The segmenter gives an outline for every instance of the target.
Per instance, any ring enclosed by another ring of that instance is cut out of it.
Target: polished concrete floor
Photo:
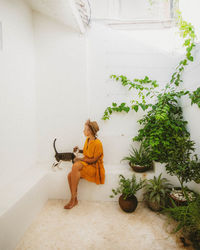
[[[109,202],[79,201],[78,205],[70,209],[63,209],[68,200],[48,200],[44,207],[28,229],[19,243],[16,250],[23,250],[27,249],[38,250],[109,250],[146,250],[172,250],[185,249],[179,240],[175,235],[169,233],[172,227],[171,223],[163,215],[155,213],[149,210],[143,203],[139,203],[137,209],[132,213],[125,213],[119,206],[118,202],[113,201]]]

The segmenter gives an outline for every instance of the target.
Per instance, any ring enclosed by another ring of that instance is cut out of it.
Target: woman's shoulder
[[[95,140],[97,144],[102,144],[101,140],[97,138]]]

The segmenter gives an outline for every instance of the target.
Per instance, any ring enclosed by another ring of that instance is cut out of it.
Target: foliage
[[[115,81],[120,81],[123,86],[127,86],[130,88],[127,90],[135,89],[137,92],[137,96],[141,99],[141,103],[136,100],[131,100],[131,106],[126,105],[125,101],[119,105],[118,104],[113,102],[111,107],[107,107],[102,118],[104,120],[109,119],[113,111],[117,112],[121,112],[124,111],[128,113],[132,108],[133,111],[133,109],[137,112],[139,107],[143,109],[141,110],[145,110],[151,106],[151,104],[147,104],[145,98],[151,94],[151,98],[154,97],[157,92],[153,90],[159,86],[155,80],[150,80],[148,76],[147,77],[146,75],[144,79],[135,79],[131,81],[125,76],[121,75],[119,76],[115,75],[111,75],[110,78],[117,80]]]
[[[127,199],[127,197],[131,197],[136,194],[136,192],[142,188],[143,188],[144,184],[144,180],[140,180],[142,179],[140,178],[139,182],[137,182],[135,174],[134,173],[131,179],[127,178],[127,180],[121,173],[119,176],[119,187],[115,188],[117,189],[112,189],[112,193],[113,191],[114,195],[117,195],[119,193],[124,195],[124,199]],[[115,196],[111,195],[109,196],[112,198]]]
[[[195,153],[194,158],[196,159],[191,159],[190,162],[190,175],[191,177],[189,178],[197,183],[200,183],[200,161]]]
[[[195,103],[196,104],[197,104],[200,109],[200,88],[199,86],[196,90],[189,94],[189,96],[191,100],[191,105]]]
[[[191,155],[195,149],[194,146],[195,143],[190,139],[190,134],[187,128],[187,121],[184,121],[182,107],[178,104],[182,96],[189,95],[193,103],[199,103],[199,88],[192,93],[186,90],[180,89],[181,75],[186,65],[188,65],[188,61],[193,61],[192,51],[195,46],[194,42],[196,37],[193,26],[182,19],[180,11],[178,14],[178,25],[181,37],[183,37],[184,41],[183,45],[186,49],[186,55],[180,62],[176,68],[176,70],[172,75],[170,82],[166,84],[164,88],[159,92],[155,90],[159,85],[155,80],[150,80],[146,75],[144,79],[134,79],[133,82],[128,79],[124,76],[111,75],[111,78],[121,82],[123,86],[129,86],[129,90],[134,89],[141,101],[132,100],[133,105],[129,107],[124,103],[118,106],[116,103],[112,103],[113,107],[108,107],[102,119],[108,119],[114,110],[118,112],[125,111],[128,113],[132,108],[137,112],[139,108],[147,111],[143,117],[137,122],[143,127],[138,130],[138,135],[133,138],[133,141],[142,142],[144,148],[148,150],[149,155],[152,160],[167,164],[166,166],[167,172],[178,177],[183,191],[184,191],[184,183],[193,180],[199,183],[200,179],[199,174],[200,163],[196,160],[191,159]],[[153,104],[149,102],[149,97],[155,99],[155,103]]]
[[[193,144],[190,138],[190,134],[186,128],[187,121],[183,120],[183,113],[182,109],[178,104],[177,99],[186,94],[187,94],[187,91],[180,91],[178,92],[171,92],[159,94],[157,103],[153,105],[151,110],[138,121],[140,125],[144,126],[138,131],[138,135],[133,138],[133,141],[142,141],[145,147],[149,148],[151,154],[151,158],[156,161],[163,163],[164,162],[168,162],[178,147],[181,151],[183,137],[188,146]]]
[[[132,149],[130,152],[129,156],[123,158],[122,161],[125,160],[129,161],[131,163],[136,165],[148,167],[150,168],[152,165],[152,160],[149,153],[147,148],[146,147],[145,149],[141,143],[139,150],[133,148],[133,145],[132,147],[131,145]]]
[[[138,131],[138,135],[133,138],[133,141],[136,141],[144,143],[144,147],[149,148],[151,159],[163,163],[169,162],[177,148],[181,152],[184,139],[186,145],[193,151],[193,143],[190,139],[190,134],[186,127],[187,123],[183,118],[183,111],[178,102],[181,97],[186,95],[190,95],[190,92],[185,90],[176,90],[182,80],[181,79],[181,74],[188,62],[192,60],[192,50],[194,46],[195,35],[194,28],[191,24],[184,21],[181,16],[180,12],[178,12],[178,26],[180,31],[180,35],[185,39],[183,46],[186,46],[186,57],[180,62],[172,76],[170,83],[167,83],[165,87],[159,92],[155,90],[159,85],[156,80],[150,80],[148,76],[143,79],[135,79],[131,82],[126,76],[120,75],[121,76],[111,75],[111,78],[121,82],[123,86],[128,86],[129,90],[134,89],[137,93],[137,95],[140,99],[140,101],[132,100],[133,105],[129,106],[124,102],[119,105],[116,103],[112,103],[112,107],[106,109],[102,118],[105,120],[109,118],[113,111],[119,112],[124,111],[128,113],[132,108],[137,112],[140,107],[144,111],[150,108],[146,114],[137,122],[143,127]],[[155,104],[145,101],[149,95],[150,99],[155,98]]]
[[[147,180],[144,187],[144,200],[149,202],[156,203],[160,206],[164,208],[167,196],[171,190],[171,185],[166,178],[161,178],[162,173],[157,177],[154,176],[153,179]]]
[[[186,48],[186,54],[184,59],[180,61],[177,67],[176,66],[176,70],[173,74],[170,82],[171,84],[175,84],[177,87],[182,82],[181,78],[181,74],[183,71],[186,65],[188,65],[188,61],[193,61],[192,51],[195,46],[196,46],[195,43],[196,36],[195,32],[194,27],[192,24],[185,21],[183,19],[180,11],[177,11],[178,16],[178,21],[177,25],[179,29],[179,33],[180,35],[184,40],[183,46]]]
[[[199,244],[198,247],[200,247],[200,218],[199,214],[200,208],[200,196],[198,193],[197,196],[195,200],[188,203],[188,205],[184,206],[177,206],[173,201],[173,207],[165,208],[164,209],[164,213],[178,222],[178,224],[174,230],[173,232],[175,233],[179,231],[180,230],[182,230],[182,233],[194,242],[194,246],[198,244]]]
[[[184,183],[186,183],[193,180],[194,181],[198,183],[200,180],[200,162],[196,154],[192,157],[190,157],[191,151],[189,146],[184,144],[185,142],[183,138],[182,143],[183,143],[182,148],[183,153],[178,148],[177,150],[172,156],[172,157],[168,163],[166,164],[166,168],[167,172],[171,175],[176,175],[181,185],[182,191],[185,193]]]

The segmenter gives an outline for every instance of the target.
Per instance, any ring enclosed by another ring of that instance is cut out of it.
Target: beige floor
[[[62,208],[68,202],[65,200],[48,200],[40,213],[28,229],[15,250],[23,250],[27,249],[40,250],[96,250],[123,250],[127,249],[142,250],[173,250],[184,249],[174,235],[168,234],[170,225],[166,221],[165,216],[154,213],[147,208],[139,202],[137,209],[132,213],[126,213],[122,211],[117,202],[103,202],[79,201],[78,205],[68,210]]]

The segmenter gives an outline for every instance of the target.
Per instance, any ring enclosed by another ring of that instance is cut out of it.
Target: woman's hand
[[[81,158],[75,157],[74,160],[74,162],[81,161],[83,159]]]
[[[75,151],[79,150],[79,148],[80,147],[76,146],[73,148],[73,152],[77,152]]]

